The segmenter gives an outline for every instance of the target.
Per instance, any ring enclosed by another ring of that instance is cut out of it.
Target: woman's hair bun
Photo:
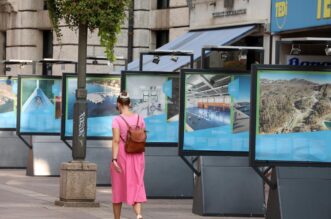
[[[127,91],[123,91],[121,92],[119,97],[122,99],[130,98],[129,97],[129,95]]]
[[[118,97],[117,100],[117,102],[123,105],[125,105],[129,106],[131,102],[130,99],[129,95],[127,91],[122,91]]]

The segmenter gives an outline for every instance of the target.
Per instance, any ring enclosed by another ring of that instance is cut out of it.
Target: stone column
[[[86,161],[72,161],[67,163],[62,163],[60,173],[60,200],[55,201],[55,205],[69,207],[98,207],[101,205],[97,202],[95,202],[96,196],[96,177],[97,165]]]
[[[1,32],[0,30],[0,60],[5,60],[5,32]],[[5,71],[4,73],[4,66],[1,62],[0,65],[0,75],[4,75]],[[0,18],[1,20],[1,15]]]

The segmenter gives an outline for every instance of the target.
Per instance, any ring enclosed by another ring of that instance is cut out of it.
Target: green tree
[[[47,0],[49,13],[56,35],[60,39],[62,35],[59,27],[62,19],[72,30],[77,29],[80,25],[84,25],[91,31],[98,29],[98,34],[100,38],[101,45],[105,47],[105,51],[108,58],[113,61],[114,59],[113,49],[116,43],[117,35],[121,29],[121,25],[125,18],[125,10],[129,7],[130,0]]]
[[[114,57],[113,49],[115,45],[117,36],[121,29],[120,27],[125,17],[125,11],[129,5],[129,0],[47,0],[49,13],[56,34],[59,39],[61,39],[61,31],[59,26],[62,21],[71,28],[79,31],[78,48],[78,75],[76,95],[76,100],[74,108],[73,129],[73,151],[72,155],[74,160],[84,160],[86,155],[86,136],[87,132],[86,127],[87,120],[86,103],[86,98],[87,94],[86,87],[86,67],[87,45],[87,36],[88,30],[93,31],[98,29],[98,34],[100,38],[101,45],[105,47],[105,52],[109,60],[113,61],[115,56]]]

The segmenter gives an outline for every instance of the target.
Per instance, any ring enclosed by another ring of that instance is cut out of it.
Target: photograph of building
[[[184,141],[183,146],[184,150],[197,151],[230,152],[248,152],[249,123],[250,114],[249,109],[250,83],[250,76],[246,74],[230,73],[223,70],[212,71],[204,70],[193,72],[185,71],[185,95],[184,130]]]
[[[231,76],[218,75],[210,74],[196,74],[194,75],[190,75],[186,77],[186,130],[189,131],[212,128],[231,124],[231,97],[229,93],[229,84],[231,81]]]
[[[148,130],[147,139],[148,142],[178,142],[178,120],[179,106],[177,105],[179,101],[179,82],[178,78],[164,73],[164,75],[144,75],[143,73],[139,75],[135,74],[126,74],[126,89],[130,95],[132,110],[145,118],[147,132]]]
[[[164,114],[166,114],[166,103],[167,98],[164,92],[163,87],[167,81],[167,77],[161,76],[140,76],[134,75],[136,76],[128,76],[126,80],[127,90],[130,95],[132,107],[133,111],[145,117],[149,117]]]

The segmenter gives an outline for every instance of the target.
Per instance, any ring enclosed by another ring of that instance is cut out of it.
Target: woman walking
[[[124,202],[133,206],[134,211],[137,216],[137,219],[142,219],[142,203],[147,201],[144,183],[144,170],[145,166],[144,153],[126,153],[125,148],[125,141],[128,129],[128,124],[133,127],[138,124],[142,128],[146,127],[142,117],[130,111],[130,99],[127,92],[122,92],[117,99],[117,107],[121,115],[114,117],[112,125],[113,134],[112,149],[111,178],[112,178],[112,194],[113,210],[115,219],[120,219],[122,203]]]

